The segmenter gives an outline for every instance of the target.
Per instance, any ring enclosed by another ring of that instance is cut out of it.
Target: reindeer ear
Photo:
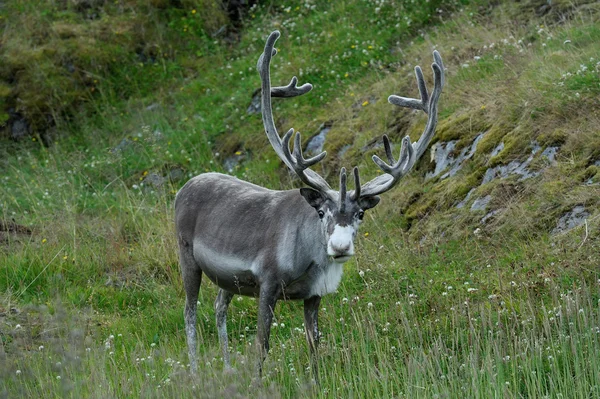
[[[370,209],[376,206],[380,201],[380,197],[378,196],[369,196],[365,197],[361,197],[358,202],[361,209],[366,210]]]
[[[318,209],[322,206],[326,199],[321,192],[318,191],[311,188],[301,188],[300,193],[305,199],[313,208]]]

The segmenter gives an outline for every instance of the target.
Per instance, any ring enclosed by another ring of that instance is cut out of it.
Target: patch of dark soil
[[[0,220],[0,243],[9,241],[9,239],[18,239],[24,236],[31,236],[32,230],[26,226],[20,225],[13,221],[6,221]]]

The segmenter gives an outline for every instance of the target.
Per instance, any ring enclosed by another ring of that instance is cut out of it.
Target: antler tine
[[[340,204],[339,209],[341,213],[345,213],[345,208],[347,189],[347,178],[346,171],[345,167],[342,167],[340,174]]]
[[[416,159],[420,158],[425,151],[434,135],[437,122],[437,106],[442,90],[444,82],[443,63],[442,66],[435,63],[431,65],[434,75],[434,89],[428,104],[428,113],[429,117],[424,132],[416,144],[413,144],[416,152]]]
[[[279,98],[289,98],[305,94],[312,90],[313,86],[309,83],[304,84],[298,88],[297,84],[298,80],[294,75],[290,82],[287,86],[277,87],[271,88],[271,96]]]
[[[434,50],[433,55],[435,63],[439,66],[442,73],[441,74],[441,86],[443,87],[445,83],[444,66],[443,61],[440,54],[437,50]]]
[[[358,167],[354,167],[353,170],[355,186],[355,190],[354,191],[351,195],[352,200],[356,200],[360,198],[361,190],[359,172]]]
[[[421,100],[393,95],[389,96],[388,100],[391,104],[424,111],[428,116],[427,124],[421,136],[417,142],[411,144],[410,138],[406,136],[402,141],[400,156],[397,163],[393,157],[388,137],[384,135],[383,139],[386,155],[390,164],[386,163],[374,154],[372,159],[385,174],[377,177],[362,186],[362,196],[371,196],[378,195],[392,188],[403,176],[409,172],[417,160],[422,156],[429,144],[434,134],[437,123],[437,106],[445,82],[443,62],[438,51],[433,51],[434,62],[432,68],[434,76],[434,89],[430,96],[427,89],[421,68],[418,66],[414,68],[418,87],[421,96]]]
[[[320,161],[326,156],[326,152],[323,152],[309,159],[305,159],[302,152],[301,137],[300,131],[295,134],[294,149],[294,157],[299,167],[303,169],[307,168],[315,164]]]
[[[421,110],[427,113],[428,112],[427,107],[429,96],[428,92],[423,75],[422,70],[420,66],[416,66],[414,69],[419,90],[421,96],[421,100],[410,98],[403,97],[395,95],[390,95],[388,98],[388,102],[395,105],[412,109]]]
[[[274,31],[269,36],[266,42],[264,50],[257,62],[257,68],[261,78],[262,86],[262,92],[261,101],[263,122],[268,139],[279,158],[306,184],[321,192],[331,191],[331,188],[324,178],[317,173],[308,168],[325,158],[326,151],[306,160],[302,155],[300,134],[296,135],[293,156],[289,148],[289,142],[294,132],[293,128],[287,132],[282,141],[276,128],[273,118],[271,100],[271,96],[288,98],[298,96],[307,93],[312,89],[312,85],[308,84],[297,87],[297,78],[293,77],[287,86],[271,88],[270,75],[270,66],[271,58],[278,53],[273,45],[280,36],[280,31]]]
[[[383,141],[386,154],[387,157],[390,164],[394,164],[397,162],[396,161],[392,153],[390,142],[388,136],[384,134],[383,137]]]

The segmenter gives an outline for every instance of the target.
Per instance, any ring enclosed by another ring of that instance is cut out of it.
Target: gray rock
[[[331,126],[325,125],[327,124],[322,124],[319,129],[319,132],[310,138],[307,143],[305,150],[308,153],[313,154],[317,154],[323,151],[325,140],[328,133],[331,129]]]
[[[479,142],[483,137],[485,133],[480,133],[470,145],[462,149],[456,158],[452,155],[458,141],[450,141],[446,143],[436,143],[432,148],[433,156],[436,166],[435,171],[427,174],[425,179],[429,179],[439,175],[445,170],[449,168],[450,170],[443,174],[440,179],[443,179],[454,176],[461,169],[464,164],[464,162],[472,158],[476,151],[477,146]]]
[[[590,215],[583,205],[576,206],[570,211],[566,213],[558,220],[557,225],[552,231],[552,235],[566,231],[583,224]]]
[[[20,116],[11,123],[11,138],[16,141],[18,141],[24,138],[28,137],[30,132],[28,123],[23,117]]]
[[[122,152],[129,148],[133,145],[133,142],[127,138],[125,138],[121,140],[121,141],[118,145],[111,149],[110,152],[114,154]]]
[[[261,88],[257,89],[253,92],[252,97],[250,104],[247,109],[247,114],[260,114],[262,109],[261,106]]]
[[[556,154],[559,148],[560,147],[548,147],[542,152],[541,156],[546,158],[552,165],[556,164]]]
[[[490,154],[490,157],[493,157],[499,154],[505,147],[505,146],[504,142],[502,142],[494,148]]]
[[[500,165],[493,168],[488,168],[485,173],[482,183],[483,184],[487,183],[496,178],[504,178],[514,174],[520,175],[519,181],[525,180],[539,175],[542,171],[533,171],[529,170],[529,166],[533,160],[535,155],[543,148],[535,141],[532,144],[532,150],[530,155],[524,162],[516,161],[512,161],[507,165]],[[552,164],[556,164],[556,154],[559,148],[560,147],[547,147],[540,156],[546,158]],[[495,148],[492,154],[500,147],[500,145]],[[503,149],[503,143],[501,143],[502,147]]]
[[[232,173],[239,165],[244,158],[245,158],[244,154],[234,154],[234,155],[227,157],[223,162],[223,166],[228,173]]]
[[[484,224],[489,220],[502,211],[502,209],[496,209],[498,210],[493,210],[487,213],[480,221],[481,224]]]
[[[429,179],[439,175],[439,174],[450,166],[456,163],[452,153],[456,146],[457,140],[451,140],[453,141],[436,143],[431,147],[432,155],[432,161],[435,162],[435,171],[426,174],[426,179]]]
[[[520,180],[524,180],[528,178],[533,177],[540,173],[533,173],[527,170],[527,166],[530,164],[534,157],[530,156],[525,162],[512,161],[507,165],[500,165],[493,168],[488,168],[485,173],[481,184],[485,184],[497,178],[505,178],[513,174],[517,174],[522,176]]]
[[[475,190],[475,188],[472,188],[461,202],[456,205],[457,206],[455,207],[460,209],[464,207],[470,198],[472,194]]]
[[[473,203],[470,208],[472,211],[483,210],[486,208],[490,201],[491,201],[492,197],[491,195],[484,196],[486,197],[476,199]]]
[[[150,173],[143,179],[142,183],[144,186],[148,186],[156,188],[160,188],[164,184],[167,179],[164,177],[156,173]]]

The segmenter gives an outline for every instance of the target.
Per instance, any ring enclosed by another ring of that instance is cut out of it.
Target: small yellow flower
[[[486,109],[486,105],[482,105],[481,108],[481,110],[485,110]]]
[[[351,45],[351,47],[353,50],[356,46],[355,45]]]
[[[367,106],[369,103],[368,99],[367,101],[366,99],[362,104],[363,107]]]
[[[369,235],[369,232],[365,232],[364,235],[366,237],[370,236]]]
[[[238,156],[242,154],[241,151],[236,151],[235,154],[236,155]]]
[[[148,175],[148,171],[144,171],[143,174],[144,176]]]
[[[344,76],[346,78],[350,75],[346,72]]]
[[[47,241],[47,240],[45,237],[43,240],[42,238],[42,243],[46,243]]]
[[[370,45],[369,44],[368,49],[373,49],[373,47],[374,46]]]
[[[69,257],[65,255],[64,257],[63,255],[63,260],[67,260],[68,258]]]
[[[194,9],[190,12],[193,14],[196,14],[197,11]]]

